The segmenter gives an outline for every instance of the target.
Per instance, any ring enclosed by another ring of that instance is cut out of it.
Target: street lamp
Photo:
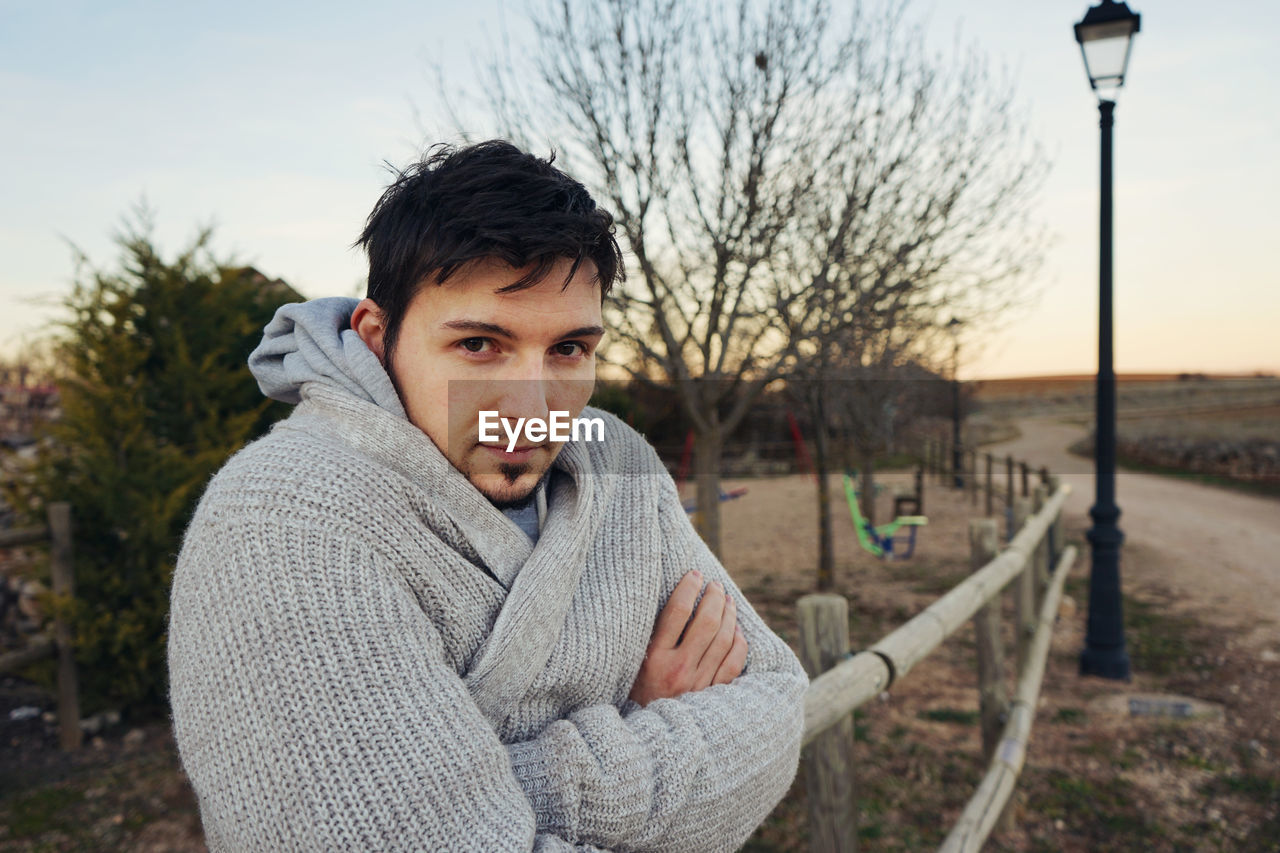
[[[952,461],[953,467],[954,487],[961,490],[964,486],[963,473],[962,425],[960,384],[958,378],[958,362],[959,330],[964,322],[952,316],[946,327],[953,339],[952,364],[951,368],[952,384],[953,457]]]
[[[1117,523],[1121,512],[1115,501],[1116,414],[1113,356],[1112,271],[1112,132],[1116,93],[1124,83],[1133,35],[1139,31],[1141,16],[1130,11],[1125,3],[1106,0],[1088,10],[1083,20],[1073,27],[1080,45],[1091,86],[1099,95],[1101,137],[1099,361],[1096,384],[1095,479],[1096,496],[1090,515],[1094,522],[1087,535],[1091,548],[1091,566],[1086,644],[1079,661],[1080,674],[1123,680],[1130,679],[1130,663],[1125,644],[1119,566],[1123,534]]]

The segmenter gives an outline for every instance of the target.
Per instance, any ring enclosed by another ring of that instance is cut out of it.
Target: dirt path
[[[1124,585],[1157,586],[1168,590],[1200,618],[1236,632],[1242,646],[1267,656],[1280,654],[1280,526],[1280,502],[1164,476],[1120,471],[1117,476],[1117,502],[1122,510],[1120,525],[1126,536],[1126,548],[1141,548],[1156,559],[1121,563]],[[1008,454],[1058,473],[1074,488],[1066,510],[1088,521],[1087,513],[1094,500],[1093,461],[1068,454],[1067,448],[1084,434],[1083,428],[1049,419],[1019,421],[1021,437],[987,448],[1000,456]]]

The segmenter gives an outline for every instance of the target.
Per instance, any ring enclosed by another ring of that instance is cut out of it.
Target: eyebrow
[[[454,320],[441,323],[442,327],[459,331],[474,332],[482,332],[497,335],[511,339],[518,339],[517,334],[502,326],[487,322],[472,320]]]
[[[443,322],[442,327],[458,331],[471,332],[480,332],[497,335],[512,340],[519,340],[519,336],[511,330],[497,324],[482,321],[461,319]],[[581,326],[556,336],[560,339],[576,337],[583,337],[602,336],[606,331],[602,326]]]

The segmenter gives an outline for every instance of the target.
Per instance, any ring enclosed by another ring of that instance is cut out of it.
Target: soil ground
[[[1066,513],[1068,539],[1081,547],[1053,641],[1038,714],[1015,806],[1015,830],[993,838],[987,849],[1016,851],[1175,850],[1280,850],[1280,657],[1276,629],[1280,502],[1255,497],[1238,504],[1234,493],[1163,478],[1121,474],[1127,633],[1134,674],[1130,684],[1078,676],[1087,602],[1086,510],[1092,498],[1089,462],[1064,455],[1075,428],[1027,424],[1022,437],[997,452],[1015,452],[1035,465],[1048,464],[1076,489]],[[177,763],[165,722],[118,727],[72,757],[59,754],[51,730],[39,720],[9,721],[9,710],[21,704],[48,707],[48,696],[21,682],[8,681],[0,699],[0,850],[203,850],[195,802]],[[983,774],[972,630],[962,629],[886,694],[854,713],[860,835],[864,851],[936,849]],[[865,648],[915,614],[968,574],[967,520],[981,516],[982,504],[933,481],[927,485],[924,512],[929,518],[912,560],[884,563],[860,550],[834,477],[837,591],[850,598],[853,648]],[[795,599],[814,588],[817,513],[814,481],[807,476],[725,482],[725,488],[748,487],[745,497],[723,504],[724,563],[759,612],[789,643],[796,641]],[[1222,720],[1193,722],[1115,714],[1104,700],[1132,692],[1178,693],[1222,705]],[[802,769],[792,791],[747,846],[752,851],[807,851],[807,822]],[[889,472],[877,507],[881,521],[890,513],[891,487],[907,484],[907,472]]]
[[[1129,684],[1078,676],[1087,604],[1087,510],[1093,501],[1092,463],[1064,451],[1082,434],[1080,428],[1045,420],[1021,423],[1021,437],[989,449],[1057,472],[1075,489],[1066,507],[1067,538],[1081,549],[1056,630],[1028,755],[1018,790],[1015,831],[991,838],[988,850],[1280,850],[1280,647],[1275,622],[1280,606],[1280,502],[1168,478],[1121,472],[1117,486],[1127,538],[1122,562],[1128,641],[1134,676]],[[936,849],[982,776],[973,634],[963,629],[882,698],[855,712],[855,760],[864,768],[857,796],[863,850]],[[915,559],[885,564],[855,551],[850,526],[837,544],[839,590],[850,597],[853,647],[865,648],[965,576],[966,520],[983,511],[959,493],[931,482],[924,508],[930,519]],[[753,558],[752,530],[772,516],[779,528],[802,533],[814,515],[786,517],[784,507],[756,511],[745,506],[726,511],[726,560],[757,605],[790,640],[794,635],[793,597],[809,590],[806,577],[794,576],[784,593],[769,573],[770,560],[782,561],[783,542],[762,560]],[[1177,694],[1217,703],[1225,710],[1221,721],[1186,722],[1112,714],[1106,698],[1147,692]],[[753,840],[751,850],[806,850],[803,785],[801,781]],[[800,501],[813,485],[796,482],[792,500]],[[811,566],[815,556],[810,547],[797,562]],[[1006,630],[1012,614],[1006,601]]]

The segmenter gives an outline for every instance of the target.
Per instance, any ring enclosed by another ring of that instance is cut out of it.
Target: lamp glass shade
[[[1091,85],[1094,89],[1113,90],[1123,85],[1133,37],[1140,30],[1140,16],[1130,11],[1125,3],[1112,0],[1104,0],[1097,6],[1090,8],[1081,22],[1075,25],[1075,36],[1080,45]]]
[[[1094,88],[1117,88],[1123,84],[1131,43],[1132,25],[1127,22],[1115,22],[1096,26],[1081,43],[1087,73]]]

